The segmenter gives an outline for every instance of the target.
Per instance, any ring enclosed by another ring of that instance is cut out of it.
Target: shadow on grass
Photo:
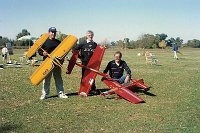
[[[156,96],[156,95],[150,92],[146,91],[142,92],[146,95],[151,96]]]
[[[72,93],[68,93],[65,95],[70,96],[78,96],[78,92],[74,92]],[[97,91],[102,92],[109,90],[110,89],[97,89]],[[94,95],[90,95],[89,93],[89,96],[96,96]]]
[[[78,92],[73,92],[75,93],[71,93],[65,94],[68,96],[77,96],[78,94]]]
[[[150,96],[156,96],[156,95],[150,92],[149,92],[150,88],[152,87],[147,88],[149,89],[148,91],[145,91],[139,88],[135,87],[133,92],[140,94],[138,95],[144,94]]]
[[[77,96],[78,94],[78,92],[74,92],[72,93],[68,93],[65,95],[70,96]],[[51,98],[58,98],[58,95],[51,95],[53,96],[49,96],[48,99]]]
[[[22,128],[22,124],[12,124],[6,123],[2,125],[0,125],[0,132],[10,132],[14,131],[18,129],[21,129]]]
[[[72,93],[68,93],[65,95],[70,96],[78,96],[78,92],[74,92]],[[51,96],[47,97],[49,98],[55,98],[59,96],[57,95],[53,95]],[[102,89],[96,89],[101,92]],[[88,95],[91,96],[96,96],[94,95]],[[105,89],[108,90],[110,89]],[[105,90],[104,89],[104,91],[105,91]]]
[[[134,92],[132,93],[137,93],[139,95],[146,94],[144,95],[152,96],[156,96],[156,95],[148,91],[141,90],[141,89],[136,87],[132,90],[133,89],[129,89]],[[74,92],[72,93],[68,93],[65,95],[70,96],[78,96],[78,92]],[[101,92],[99,93],[108,91],[111,89],[105,88],[101,88],[103,89],[96,89]],[[53,95],[51,96],[47,97],[49,98],[56,98],[59,96],[57,95]],[[108,97],[105,99],[116,99],[116,97]],[[87,96],[97,96],[95,95],[90,95],[90,94]]]
[[[154,66],[163,66],[161,64],[157,64]]]
[[[180,58],[178,59],[180,60],[186,60],[187,58],[182,57]]]
[[[49,96],[48,99],[51,98],[55,98],[59,96],[57,95],[51,95],[53,96]]]
[[[105,88],[99,89],[101,92],[109,91],[111,89]]]

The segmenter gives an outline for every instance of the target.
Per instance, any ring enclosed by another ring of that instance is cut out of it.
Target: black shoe
[[[98,90],[92,90],[88,93],[91,95],[99,95],[100,93],[100,91]]]

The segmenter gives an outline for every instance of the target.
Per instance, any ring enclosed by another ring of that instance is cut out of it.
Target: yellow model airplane
[[[54,67],[59,66],[57,67],[62,67],[60,60],[62,60],[68,53],[71,49],[76,43],[77,42],[77,38],[76,37],[72,35],[68,35],[54,50],[51,54],[48,54],[48,56],[36,70],[31,76],[30,79],[33,85],[37,85],[52,71]],[[31,54],[36,52],[36,50],[40,48],[42,44],[38,44],[31,46],[35,48],[29,49],[34,51],[30,52],[29,52],[28,56],[32,55]]]
[[[26,54],[27,57],[29,58],[34,55],[37,50],[42,46],[44,42],[48,39],[49,35],[48,33],[44,33],[33,45],[28,51]]]

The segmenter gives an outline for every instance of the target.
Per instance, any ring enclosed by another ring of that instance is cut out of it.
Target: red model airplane
[[[145,91],[148,91],[148,86],[144,84],[143,79],[139,80],[137,80],[131,79],[129,84],[128,85],[124,85],[117,82],[112,79],[104,78],[103,76],[102,80],[109,88],[111,90],[102,93],[103,97],[104,96],[115,93],[127,100],[133,103],[135,103],[135,104],[144,102],[144,100],[139,97],[133,92],[136,90],[132,90],[136,87],[137,87]]]
[[[81,81],[79,93],[77,94],[84,96],[88,96],[88,94],[91,89],[91,87],[94,83],[95,79],[97,75],[98,74],[94,72],[89,70],[90,69],[86,69],[84,72],[84,73],[83,77]],[[90,68],[92,68],[98,71],[100,67],[103,56],[105,51],[105,47],[100,45],[96,45],[98,46],[96,47],[94,52],[87,65]],[[78,57],[78,51],[74,51],[74,53],[69,62],[69,64],[67,68],[67,74],[70,74],[71,73],[74,66]]]
[[[84,68],[89,71],[87,72],[94,73],[91,75],[95,76],[93,75],[97,74],[103,77],[102,80],[109,88],[110,90],[106,92],[103,92],[102,95],[105,95],[103,96],[110,94],[115,93],[127,100],[135,104],[144,102],[144,100],[136,95],[132,89],[136,87],[140,88],[145,91],[148,91],[149,87],[148,86],[144,84],[143,79],[138,80],[134,80],[132,79],[128,85],[123,85],[114,80],[108,76],[108,75],[97,70],[93,67],[85,66],[76,62],[76,61],[78,57],[78,53],[79,52],[75,51],[72,56],[70,60],[69,59],[69,64],[67,68],[67,74],[70,74],[72,71],[74,66],[76,65],[80,67]],[[81,86],[79,91],[79,95],[82,95],[87,96],[88,92],[89,92],[90,88],[86,88],[85,89],[86,85],[84,84],[92,84],[91,85],[89,86],[86,87],[92,87],[91,86],[93,84],[89,83],[92,81],[89,79],[93,79],[94,80],[96,76],[91,78],[91,76],[88,76],[84,82],[87,82],[85,83],[81,83]],[[99,48],[95,50],[91,59],[94,59],[98,61],[97,63],[92,62],[97,65],[95,67],[99,69],[103,55],[105,49],[99,49]],[[81,88],[84,88],[84,89],[81,90]],[[98,54],[101,53],[103,54]],[[88,64],[90,64],[89,62]]]

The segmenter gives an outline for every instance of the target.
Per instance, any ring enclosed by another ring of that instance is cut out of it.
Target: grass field
[[[146,65],[144,56],[137,56],[137,53],[144,52],[139,49],[133,50],[121,50],[123,54],[123,58],[129,65],[132,71],[132,76],[137,79],[142,78],[144,79],[145,83],[151,86],[150,92],[157,96],[139,95],[147,102],[140,104],[133,104],[123,99],[117,100],[114,99],[115,96],[110,96],[107,98],[100,96],[85,97],[85,98],[80,97],[75,94],[79,88],[81,69],[77,67],[75,69],[71,75],[66,75],[63,69],[63,75],[65,91],[70,97],[67,99],[60,99],[55,97],[56,93],[55,85],[53,80],[50,95],[54,97],[42,101],[39,98],[41,94],[41,84],[38,86],[32,86],[28,78],[37,67],[25,66],[22,68],[7,68],[0,71],[0,132],[39,132],[58,132],[87,133],[96,132],[109,133],[113,132],[118,133],[147,133],[151,132],[164,133],[199,133],[200,129],[200,49],[181,49],[183,55],[179,55],[180,60],[173,59],[173,54],[171,49],[161,50],[148,50],[157,55],[158,61],[158,65]],[[113,54],[117,49],[108,49],[105,54],[102,64],[101,70],[106,67],[107,62],[113,59]],[[98,76],[96,82],[98,89],[105,89],[106,87],[100,80],[101,77]],[[17,59],[22,50],[15,50],[16,55],[13,58]]]

